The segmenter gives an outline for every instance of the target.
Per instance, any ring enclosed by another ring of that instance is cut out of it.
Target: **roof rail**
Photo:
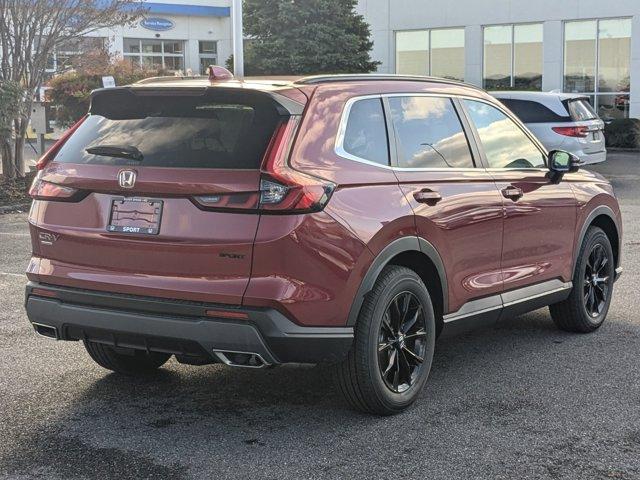
[[[378,81],[382,80],[393,81],[410,81],[436,83],[441,83],[469,87],[481,90],[481,88],[475,85],[459,81],[437,77],[410,75],[386,74],[347,74],[319,75],[304,77],[294,82],[295,84],[310,85],[337,82],[360,81]]]
[[[183,80],[203,79],[207,79],[207,76],[197,75],[190,76],[163,76],[151,77],[140,80],[134,83],[139,85],[144,84],[152,83],[173,82]]]

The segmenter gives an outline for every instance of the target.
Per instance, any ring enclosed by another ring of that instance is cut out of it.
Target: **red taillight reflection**
[[[584,126],[572,126],[570,127],[552,127],[552,130],[557,133],[564,136],[573,137],[583,138],[587,137],[589,131],[588,127]]]
[[[58,296],[56,292],[51,290],[48,290],[40,288],[33,288],[30,293],[33,295],[43,297],[53,298],[57,298]]]
[[[218,310],[206,310],[205,315],[210,317],[219,318],[238,319],[247,320],[249,317],[247,313],[242,312],[238,312]]]

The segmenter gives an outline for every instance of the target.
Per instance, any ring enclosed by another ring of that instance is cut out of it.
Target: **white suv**
[[[549,151],[556,150],[563,150],[568,151],[579,157],[586,164],[600,163],[606,160],[606,151],[604,133],[604,123],[598,116],[590,104],[587,96],[577,94],[546,92],[528,92],[507,91],[490,93],[498,99],[518,117],[544,145]]]

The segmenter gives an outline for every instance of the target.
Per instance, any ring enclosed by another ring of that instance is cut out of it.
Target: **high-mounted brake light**
[[[587,137],[589,131],[588,127],[584,126],[572,126],[570,127],[552,127],[552,130],[557,133],[564,136],[573,137],[583,138]]]
[[[335,188],[335,184],[321,178],[305,173],[299,172],[288,165],[288,160],[292,144],[300,122],[300,117],[294,115],[286,122],[280,124],[270,144],[261,170],[260,193],[260,209],[266,213],[298,213],[313,212],[322,210],[331,196]]]

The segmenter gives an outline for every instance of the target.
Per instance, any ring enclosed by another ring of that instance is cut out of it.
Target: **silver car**
[[[589,97],[577,94],[546,92],[528,92],[507,91],[490,93],[498,99],[517,116],[544,145],[549,150],[564,150],[572,153],[579,157],[585,164],[593,164],[602,162],[606,160],[606,152],[604,132],[604,123],[598,116],[589,102]]]

